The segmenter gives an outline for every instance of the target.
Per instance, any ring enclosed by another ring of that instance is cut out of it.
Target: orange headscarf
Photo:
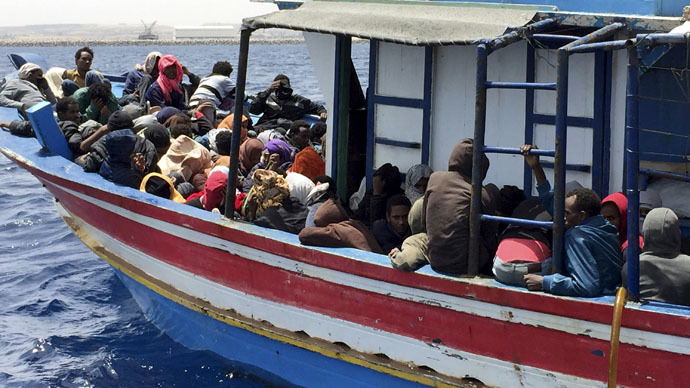
[[[232,130],[233,128],[234,113],[231,113],[230,115],[224,118],[218,126],[218,128],[226,128]],[[244,114],[242,117],[242,122],[241,137],[240,144],[244,143],[247,138],[247,126],[244,124],[247,123],[249,119]]]
[[[295,172],[303,175],[312,180],[319,175],[325,175],[325,163],[319,154],[315,151],[313,147],[307,146],[295,156],[293,165],[288,170],[288,172]]]

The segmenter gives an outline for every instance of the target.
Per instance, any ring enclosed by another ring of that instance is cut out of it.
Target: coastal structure
[[[76,236],[112,266],[148,317],[171,337],[192,348],[210,350],[238,362],[255,364],[297,385],[388,386],[466,386],[477,380],[494,387],[596,386],[606,382],[632,387],[681,385],[690,379],[686,367],[690,361],[690,308],[654,303],[627,305],[621,319],[612,296],[585,299],[553,296],[499,284],[491,279],[475,278],[477,255],[471,256],[470,277],[449,277],[424,268],[412,274],[392,269],[386,256],[345,248],[322,248],[302,246],[296,236],[195,209],[105,181],[57,155],[38,152],[37,142],[0,133],[1,152],[38,178],[58,201],[59,211]],[[688,129],[673,124],[688,121],[686,85],[676,80],[677,69],[688,69],[686,35],[667,33],[682,23],[680,17],[563,12],[550,5],[370,3],[314,2],[243,21],[236,93],[243,96],[252,31],[269,27],[303,31],[329,111],[327,169],[344,197],[364,175],[370,185],[373,169],[388,161],[404,169],[420,162],[445,170],[451,147],[462,137],[474,138],[476,155],[494,153],[487,181],[532,188],[533,177],[516,148],[523,143],[540,143],[544,157],[553,158],[549,174],[556,187],[556,222],[537,225],[554,228],[554,252],[561,243],[565,179],[576,179],[601,194],[624,189],[630,198],[628,240],[637,241],[637,177],[662,174],[688,180],[687,176],[667,171],[687,159],[688,150],[668,139],[689,138]],[[366,97],[352,68],[351,47],[353,38],[370,40],[369,85]],[[637,296],[637,244],[628,247],[628,284],[632,297]],[[473,207],[472,232],[476,237],[481,220],[519,222],[482,215]],[[240,131],[234,131],[232,162],[236,165]],[[30,117],[50,110],[49,106],[31,107]],[[240,128],[242,108],[238,103],[233,127]],[[228,202],[233,204],[235,177],[231,175]],[[657,169],[639,170],[639,163],[653,163]],[[476,173],[472,184],[482,184]]]
[[[175,26],[173,38],[174,40],[197,39],[222,39],[235,38],[239,32],[232,26],[219,26],[215,25],[213,26]]]

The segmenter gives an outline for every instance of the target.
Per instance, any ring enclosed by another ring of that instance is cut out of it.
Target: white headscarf
[[[315,186],[313,182],[308,178],[301,174],[293,172],[289,172],[285,178],[289,186],[290,196],[296,199],[304,205],[306,205],[308,196],[312,190]]]
[[[430,177],[433,171],[430,167],[424,164],[416,164],[411,167],[408,171],[406,175],[405,190],[405,195],[407,196],[411,203],[413,203],[418,199],[424,196],[424,192],[422,192],[416,188],[416,184],[418,183],[420,179]]]
[[[158,58],[162,57],[162,53],[155,51],[149,53],[146,58],[143,67],[143,71],[147,73],[148,74],[152,74],[153,71],[156,65],[156,62]]]
[[[32,72],[36,70],[41,70],[40,66],[36,64],[27,62],[19,68],[18,72],[18,76],[20,80],[21,79],[25,80],[29,78]]]

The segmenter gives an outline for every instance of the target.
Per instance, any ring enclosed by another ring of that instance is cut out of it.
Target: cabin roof
[[[503,34],[508,30],[524,26],[534,19],[538,9],[529,7],[507,8],[492,8],[489,16],[485,7],[458,7],[438,5],[365,3],[329,2],[308,2],[293,10],[284,10],[261,16],[245,19],[243,25],[252,29],[271,28],[282,28],[301,31],[334,34],[417,46],[462,45],[471,44],[481,39],[494,38]]]
[[[682,23],[682,18],[637,15],[601,14],[574,12],[562,12],[542,6],[492,4],[482,3],[398,2],[388,3],[368,2],[364,0],[345,1],[315,1],[303,3],[297,9],[285,9],[265,15],[244,19],[243,26],[252,29],[279,28],[302,31],[341,35],[359,38],[419,46],[463,45],[476,44],[478,40],[495,38],[510,30],[514,30],[533,21],[551,18],[558,20],[561,26],[569,26],[599,28],[615,22],[623,23],[632,31],[667,32]]]

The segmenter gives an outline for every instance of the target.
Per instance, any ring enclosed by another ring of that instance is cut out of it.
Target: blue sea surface
[[[174,341],[148,321],[109,265],[93,253],[73,235],[55,211],[54,200],[33,176],[0,154],[0,387],[270,387],[278,384],[273,376],[250,374],[234,363],[212,352],[187,349]],[[259,45],[251,47],[246,93],[253,94],[267,87],[278,72],[290,76],[295,92],[319,102],[324,102],[305,45]],[[174,54],[193,72],[200,76],[208,74],[216,61],[226,60],[236,65],[239,51],[237,46],[137,46],[125,47],[113,46],[91,47],[95,50],[94,68],[106,73],[120,74],[141,63],[148,52],[154,50]],[[53,66],[73,68],[76,47],[0,47],[0,75],[14,70],[7,58],[7,53],[28,52],[40,54]],[[354,44],[353,59],[363,87],[367,84],[368,68],[366,63],[369,48],[367,44]]]

